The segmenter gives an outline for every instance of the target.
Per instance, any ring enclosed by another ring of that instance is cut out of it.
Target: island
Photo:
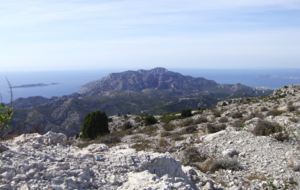
[[[276,75],[260,75],[257,77],[270,78],[278,78],[293,79],[300,79],[300,77],[288,77]]]
[[[37,84],[27,84],[18,86],[14,86],[11,88],[26,88],[37,87],[41,87],[53,85],[57,85],[60,83],[51,83],[49,84],[39,83]]]

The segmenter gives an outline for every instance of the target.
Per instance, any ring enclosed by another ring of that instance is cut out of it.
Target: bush
[[[125,130],[130,129],[134,127],[130,122],[127,122],[123,124],[122,129]]]
[[[146,126],[147,125],[151,125],[157,123],[157,121],[153,115],[147,115],[144,120]]]
[[[192,110],[190,109],[185,109],[187,110],[182,110],[181,113],[181,118],[184,118],[192,116],[192,112],[191,114]]]
[[[181,135],[177,135],[173,137],[172,140],[177,141],[185,140],[184,139],[184,137],[180,136]]]
[[[114,120],[112,118],[108,118],[108,122],[112,122]]]
[[[160,121],[164,123],[168,123],[173,120],[180,119],[181,117],[180,116],[170,115],[163,115],[160,119]]]
[[[163,127],[166,131],[171,131],[175,129],[177,127],[175,125],[167,123],[168,124],[164,124]]]
[[[205,117],[201,117],[203,116],[199,117],[195,120],[194,119],[193,124],[195,124],[195,125],[208,122],[207,118]]]
[[[244,122],[240,121],[234,121],[232,125],[232,126],[236,128],[240,128],[244,127]]]
[[[239,162],[235,159],[220,159],[222,160],[217,160],[212,162],[211,169],[209,169],[213,172],[214,172],[220,169],[227,169],[225,170],[229,169],[232,170],[237,169],[238,165],[239,167]]]
[[[297,109],[293,106],[288,106],[287,110],[290,112],[292,112],[296,110]]]
[[[171,136],[171,133],[167,131],[163,131],[165,132],[162,132],[160,136],[162,137]]]
[[[243,117],[242,113],[236,112],[235,113],[231,113],[230,116],[233,118],[243,118]]]
[[[226,117],[221,117],[219,121],[219,122],[224,123],[228,122],[228,118]]]
[[[94,139],[99,135],[101,135],[106,134],[110,132],[108,128],[108,119],[105,112],[100,112],[98,109],[98,111],[87,114],[88,115],[84,118],[81,130],[82,134],[82,138],[83,140],[87,138]]]
[[[188,118],[184,120],[183,121],[180,125],[182,127],[188,126],[192,124],[193,122],[194,121],[190,118]]]
[[[197,127],[195,126],[189,126],[187,127],[182,130],[181,131],[182,134],[188,134],[193,133],[197,131]]]
[[[214,111],[213,113],[214,117],[221,117],[221,112],[217,111]]]
[[[202,155],[196,147],[191,147],[187,148],[184,152],[184,157],[185,155],[183,162],[184,165],[190,165],[197,162],[204,162],[207,158],[207,156],[206,155]]]
[[[256,125],[252,132],[254,135],[259,136],[267,136],[274,133],[281,132],[282,130],[282,128],[278,123],[274,122],[263,121],[259,121]]]
[[[261,112],[267,111],[269,110],[265,107],[262,107],[261,110]]]
[[[272,110],[267,113],[268,116],[273,115],[274,116],[278,116],[283,115],[281,114],[285,112],[275,109]]]
[[[135,120],[135,122],[141,122],[142,121],[141,117],[136,117]]]
[[[226,125],[224,124],[215,125],[211,124],[207,124],[206,126],[208,131],[208,133],[215,133],[219,131],[224,130],[226,127]]]

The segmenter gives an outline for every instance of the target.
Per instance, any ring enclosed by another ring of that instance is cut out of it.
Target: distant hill
[[[219,84],[213,81],[200,77],[196,78],[169,71],[164,68],[157,68],[150,70],[127,71],[120,73],[113,73],[102,79],[90,82],[80,87],[84,90],[80,92],[65,96],[48,99],[41,97],[20,98],[14,101],[13,105],[15,109],[15,116],[12,122],[14,125],[21,121],[24,121],[31,111],[35,109],[36,113],[31,120],[31,125],[42,125],[43,129],[42,134],[50,130],[56,132],[63,132],[69,136],[77,134],[80,131],[82,122],[87,113],[98,110],[105,111],[107,115],[126,114],[129,112],[133,114],[139,113],[160,114],[179,111],[186,108],[198,109],[198,107],[205,108],[216,106],[219,101],[232,97],[246,97],[266,95],[271,94],[274,90],[249,87],[241,84]]]

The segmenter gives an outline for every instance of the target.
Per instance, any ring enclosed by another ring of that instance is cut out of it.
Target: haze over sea
[[[9,102],[10,98],[8,85],[5,77],[7,77],[12,86],[17,86],[21,85],[42,83],[46,84],[55,83],[60,83],[57,85],[53,85],[41,87],[21,88],[13,88],[13,100],[22,97],[24,98],[32,96],[42,96],[48,98],[55,96],[60,96],[67,95],[78,92],[82,89],[78,87],[90,81],[100,79],[107,76],[110,73],[116,73],[126,71],[124,70],[119,70],[115,69],[113,70],[102,70],[80,71],[51,71],[17,72],[0,72],[0,92],[2,96],[2,101],[5,103]],[[193,77],[202,77],[211,80],[213,80],[220,84],[233,84],[240,83],[248,86],[267,87],[276,89],[286,85],[296,84],[300,84],[300,79],[274,78],[267,78],[257,77],[260,75],[276,75],[286,77],[300,77],[300,69],[178,69],[166,68],[170,71],[178,72],[184,75],[189,75]],[[139,69],[131,69],[135,71]]]

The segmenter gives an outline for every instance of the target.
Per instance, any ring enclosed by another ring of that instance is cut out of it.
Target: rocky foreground
[[[33,134],[25,134],[10,140],[1,142],[0,153],[0,189],[148,189],[229,189],[233,190],[244,189],[300,189],[300,110],[300,85],[285,86],[275,91],[273,95],[262,97],[233,99],[219,103],[217,107],[210,109],[194,111],[194,116],[180,120],[177,113],[163,116],[156,116],[160,123],[149,126],[142,126],[142,115],[135,115],[113,116],[110,125],[111,134],[93,141],[83,142],[78,139],[69,139],[62,133],[49,132],[45,135]]]

